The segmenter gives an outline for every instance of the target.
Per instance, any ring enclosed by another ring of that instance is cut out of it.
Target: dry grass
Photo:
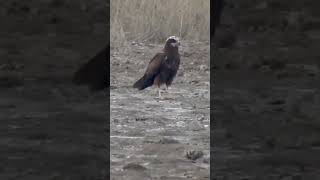
[[[163,42],[168,36],[175,35],[185,40],[200,41],[204,40],[209,41],[210,5],[210,0],[111,0],[110,4],[111,14],[110,18],[111,28],[111,42],[112,46],[118,46],[130,41],[144,41],[146,40],[156,42]]]

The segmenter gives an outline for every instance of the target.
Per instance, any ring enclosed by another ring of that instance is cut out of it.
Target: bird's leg
[[[167,92],[168,86],[166,84],[164,88],[162,88],[163,92]]]
[[[158,88],[158,98],[161,99],[161,85],[159,83]]]

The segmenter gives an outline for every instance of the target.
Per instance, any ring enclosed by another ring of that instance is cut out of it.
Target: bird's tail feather
[[[142,90],[148,87],[153,85],[153,79],[152,77],[148,77],[144,75],[143,77],[139,79],[136,83],[134,83],[133,87],[138,89],[141,90]]]

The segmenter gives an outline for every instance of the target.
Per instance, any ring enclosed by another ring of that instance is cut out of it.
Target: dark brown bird
[[[158,86],[159,90],[159,98],[161,97],[160,88],[161,84],[165,84],[167,88],[172,84],[172,82],[176,75],[179,68],[180,62],[180,56],[178,50],[180,43],[178,38],[174,36],[172,36],[167,39],[164,47],[163,52],[159,53],[156,54],[150,61],[146,71],[142,78],[141,78],[132,86],[135,88],[142,90],[153,85],[154,85]]]

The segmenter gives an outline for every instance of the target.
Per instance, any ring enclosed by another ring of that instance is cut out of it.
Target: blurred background
[[[180,36],[180,38],[195,41],[209,40],[210,8],[210,0],[172,0],[168,1],[162,0],[110,0],[110,30],[111,46],[120,46],[129,41],[144,41],[146,40],[154,42],[163,42],[168,37],[172,35]]]
[[[90,93],[87,87],[76,87],[70,82],[75,71],[97,53],[108,41],[107,36],[108,28],[105,21],[108,14],[105,6],[106,2],[99,0],[86,1],[82,0],[47,0],[43,1],[33,0],[27,1],[9,0],[0,2],[0,20],[1,24],[0,33],[0,123],[1,130],[0,145],[1,172],[0,179],[67,179],[71,180],[86,179],[100,179],[107,174],[106,163],[108,157],[105,151],[105,144],[107,137],[105,127],[108,114],[104,107],[106,103],[106,95]]]

